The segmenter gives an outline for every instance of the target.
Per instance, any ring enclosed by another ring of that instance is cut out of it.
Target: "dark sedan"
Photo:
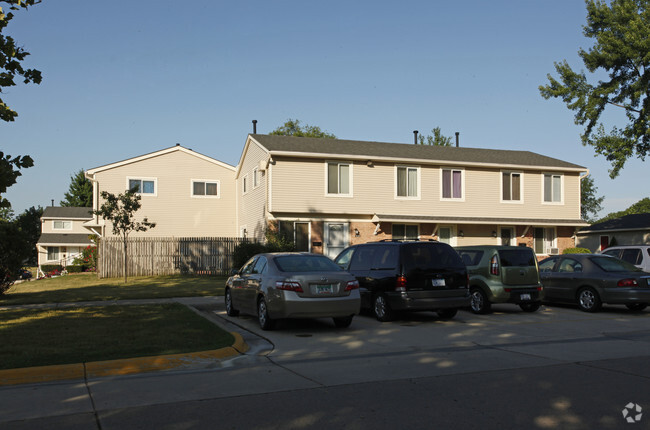
[[[318,318],[331,317],[337,327],[349,327],[354,315],[359,314],[360,306],[359,283],[351,274],[345,271],[324,255],[305,253],[267,253],[254,256],[237,272],[227,280],[225,292],[226,311],[229,316],[237,316],[240,311],[258,317],[260,327],[265,330],[272,330],[275,320],[285,318]]]
[[[603,303],[614,304],[624,304],[631,310],[640,311],[646,308],[650,302],[650,273],[644,272],[633,265],[616,258],[602,255],[582,254],[568,254],[547,258],[539,263],[540,274],[545,293],[545,301],[554,302],[577,303],[580,309],[587,312],[595,312],[599,310]]]

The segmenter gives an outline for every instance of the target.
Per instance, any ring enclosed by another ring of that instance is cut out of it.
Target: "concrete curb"
[[[126,375],[140,373],[207,366],[218,360],[233,357],[248,351],[250,347],[238,332],[231,332],[235,339],[234,345],[215,350],[158,356],[133,358],[73,364],[34,367],[0,370],[0,386],[37,383],[64,380]]]

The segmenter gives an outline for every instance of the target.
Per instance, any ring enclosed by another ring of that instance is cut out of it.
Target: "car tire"
[[[584,287],[579,290],[577,295],[578,303],[579,308],[583,311],[588,312],[596,312],[600,310],[602,306],[602,302],[597,292],[592,288],[588,287]]]
[[[376,319],[381,322],[387,322],[392,320],[392,311],[384,295],[379,294],[374,297],[373,302],[373,309]]]
[[[449,309],[444,309],[436,311],[438,315],[441,319],[451,319],[455,317],[459,309],[455,308],[447,308]]]
[[[646,303],[632,303],[630,304],[629,304],[624,305],[631,311],[639,312],[642,311],[648,307],[648,304]]]
[[[233,307],[231,290],[228,287],[225,292],[225,302],[226,312],[228,316],[230,316],[235,317],[239,315],[239,311],[237,310]]]
[[[536,311],[541,307],[541,303],[537,302],[535,303],[522,303],[519,305],[522,310],[526,312],[531,312],[531,313]]]
[[[470,308],[473,313],[478,314],[485,314],[489,313],[491,309],[491,305],[488,299],[486,294],[479,288],[474,287],[470,291]]]
[[[337,328],[346,328],[350,326],[353,319],[353,316],[348,316],[346,317],[337,317],[333,318],[334,323]]]
[[[268,310],[266,302],[264,298],[260,297],[257,308],[258,310],[258,321],[261,329],[266,331],[267,330],[272,330],[274,325],[275,321],[271,319],[268,313]]]

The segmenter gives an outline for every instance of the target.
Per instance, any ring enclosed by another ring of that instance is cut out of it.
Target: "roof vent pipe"
[[[418,145],[418,130],[414,130],[413,132],[414,136],[414,144]]]
[[[253,134],[257,134],[256,130],[257,120],[253,119],[255,120],[252,120],[253,126]]]
[[[460,134],[459,132],[455,132],[456,142],[456,147],[459,147],[459,134]]]

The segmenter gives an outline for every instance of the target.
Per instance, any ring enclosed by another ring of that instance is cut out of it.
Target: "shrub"
[[[66,270],[70,273],[79,273],[84,272],[88,270],[88,266],[86,265],[78,264],[74,264],[66,267]]]
[[[233,260],[234,268],[239,268],[245,264],[250,258],[256,254],[260,253],[267,252],[267,248],[265,245],[258,242],[243,242],[236,246],[233,252]]]
[[[42,272],[45,273],[49,273],[57,271],[60,273],[63,269],[62,265],[42,265],[41,268]]]
[[[591,252],[589,249],[585,248],[574,247],[576,248],[568,248],[564,249],[563,254],[581,254],[579,253],[586,254],[591,253]]]

